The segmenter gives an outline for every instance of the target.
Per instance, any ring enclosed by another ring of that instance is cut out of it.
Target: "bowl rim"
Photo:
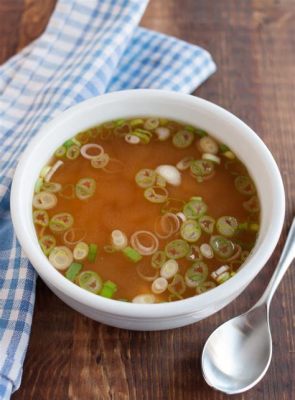
[[[16,234],[21,245],[40,277],[58,290],[79,303],[109,314],[139,319],[149,318],[153,319],[186,315],[208,308],[214,303],[222,303],[225,298],[229,298],[235,294],[238,288],[242,291],[261,270],[271,255],[278,241],[283,224],[285,211],[285,194],[282,179],[277,165],[272,155],[264,143],[251,128],[230,112],[214,103],[198,97],[186,94],[156,89],[133,89],[105,94],[84,101],[64,111],[43,126],[30,142],[18,163],[14,176],[11,191],[11,215]],[[245,262],[242,269],[228,281],[210,291],[204,293],[200,295],[170,303],[148,304],[137,304],[118,301],[101,297],[86,291],[65,278],[55,269],[51,265],[40,249],[36,247],[34,242],[30,240],[29,231],[26,227],[22,212],[21,191],[21,185],[31,151],[36,146],[43,135],[55,126],[71,117],[77,111],[82,112],[94,106],[97,107],[104,102],[122,102],[130,96],[148,100],[155,97],[180,102],[184,102],[192,106],[202,108],[228,120],[239,131],[250,136],[255,145],[256,150],[268,165],[273,184],[276,188],[274,202],[277,207],[270,224],[258,248],[254,252],[250,260]],[[252,268],[258,260],[261,267]]]

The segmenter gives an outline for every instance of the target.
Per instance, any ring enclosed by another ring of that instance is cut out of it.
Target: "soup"
[[[254,184],[245,166],[225,144],[220,143],[205,131],[176,121],[156,118],[135,118],[127,120],[123,119],[108,122],[79,133],[59,147],[42,171],[36,183],[33,201],[33,219],[40,246],[52,265],[68,279],[83,288],[97,295],[112,299],[137,303],[155,303],[179,300],[201,294],[223,283],[236,274],[254,246],[259,229],[259,202]]]

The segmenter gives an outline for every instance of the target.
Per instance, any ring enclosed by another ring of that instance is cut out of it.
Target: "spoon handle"
[[[270,304],[270,303],[275,292],[281,281],[283,277],[293,260],[295,256],[295,218],[294,218],[285,244],[280,258],[277,266],[269,283],[262,296],[258,301],[253,308],[255,308],[265,303],[268,309]]]

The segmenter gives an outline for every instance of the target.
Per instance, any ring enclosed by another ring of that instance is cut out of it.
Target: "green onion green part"
[[[105,282],[104,282],[101,290],[100,293],[101,296],[107,298],[112,298],[114,294],[117,290],[117,285],[113,282],[109,280]]]
[[[67,270],[65,274],[66,278],[73,282],[77,276],[80,272],[83,266],[82,264],[73,262],[70,266],[68,270]]]
[[[99,294],[102,288],[102,280],[100,276],[96,273],[92,271],[85,271],[81,273],[80,273],[77,278],[77,282],[80,287],[95,294]]]
[[[129,246],[126,246],[122,251],[123,254],[131,261],[135,263],[139,262],[142,258],[142,255],[136,250]]]
[[[89,262],[93,263],[95,262],[98,250],[98,246],[95,244],[91,243],[90,245],[89,243],[89,249],[88,253],[87,258]]]

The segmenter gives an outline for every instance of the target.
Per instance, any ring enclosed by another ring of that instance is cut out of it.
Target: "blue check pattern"
[[[22,367],[29,339],[34,304],[36,275],[15,237],[11,221],[9,200],[12,177],[19,158],[29,141],[44,123],[62,111],[75,104],[89,98],[110,91],[135,88],[157,88],[190,93],[215,71],[215,65],[209,53],[203,49],[174,38],[137,27],[149,0],[59,0],[46,31],[35,41],[0,67],[0,247],[0,400],[6,400],[19,386],[21,381]]]

